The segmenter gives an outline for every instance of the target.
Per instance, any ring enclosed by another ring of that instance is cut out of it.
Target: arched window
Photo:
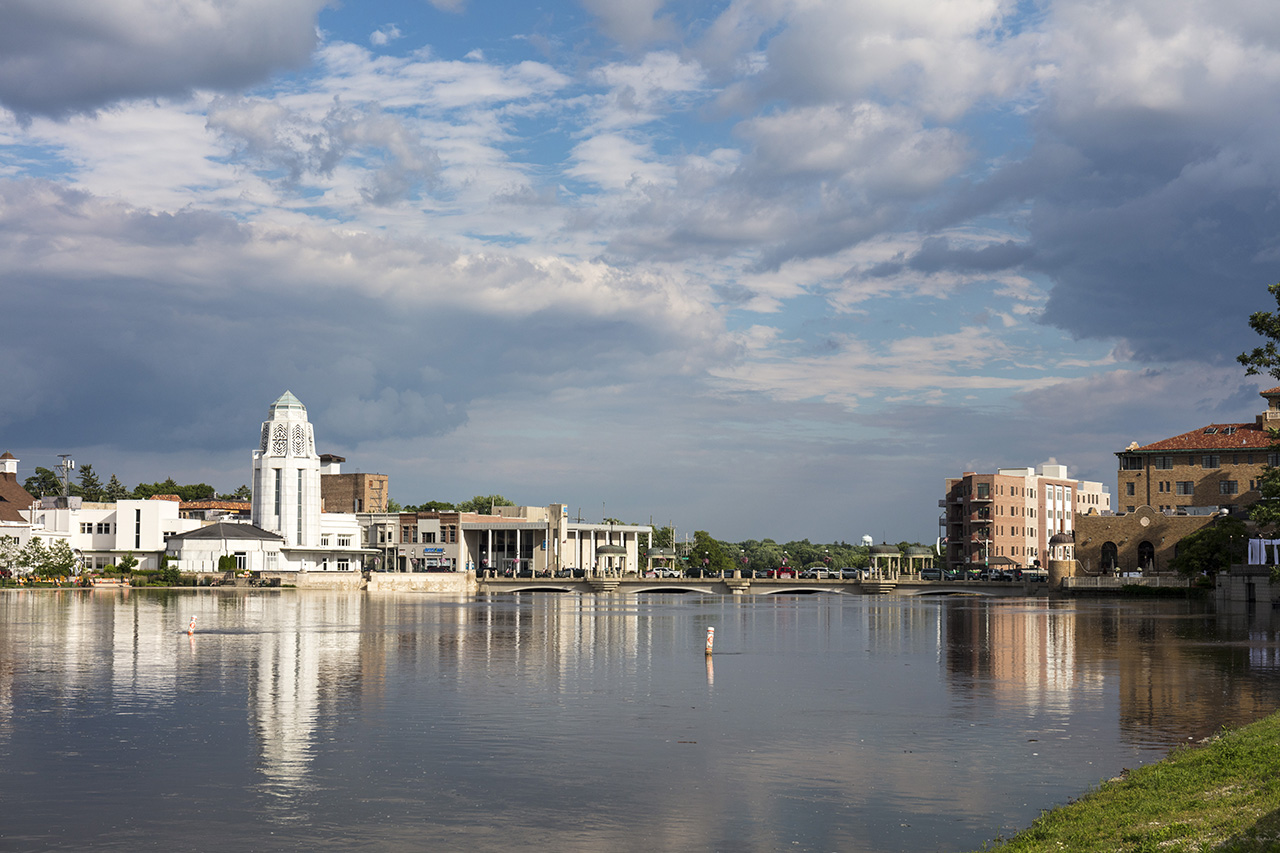
[[[1108,541],[1102,545],[1101,554],[1101,567],[1102,571],[1115,571],[1118,566],[1118,550],[1117,546],[1114,542]]]

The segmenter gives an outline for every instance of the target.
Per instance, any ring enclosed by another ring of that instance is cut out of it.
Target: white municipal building
[[[220,556],[233,553],[238,571],[271,572],[336,572],[359,576],[364,556],[378,552],[361,548],[360,528],[354,513],[321,512],[321,464],[305,406],[288,390],[270,406],[268,418],[262,425],[258,449],[252,453],[252,495],[251,524],[217,523],[169,538],[166,551],[181,571],[196,573],[217,572]]]

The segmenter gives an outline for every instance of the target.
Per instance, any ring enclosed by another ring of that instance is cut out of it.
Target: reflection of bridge
[[[554,592],[573,593],[612,592],[630,594],[655,593],[752,594],[810,594],[814,593],[924,595],[1032,596],[1049,594],[1048,585],[1042,582],[929,581],[900,579],[896,581],[826,580],[739,578],[646,578],[629,576],[625,578],[539,578],[481,577],[477,580],[480,593],[529,592]]]

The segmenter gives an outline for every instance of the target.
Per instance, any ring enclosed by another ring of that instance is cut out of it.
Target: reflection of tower
[[[252,521],[254,525],[283,536],[286,547],[316,547],[319,543],[320,499],[320,460],[315,451],[313,432],[304,405],[291,393],[287,391],[270,406],[269,418],[262,426],[259,449],[253,453],[253,478]]]

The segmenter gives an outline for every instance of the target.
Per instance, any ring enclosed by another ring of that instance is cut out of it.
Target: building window
[[[329,547],[330,543],[330,536],[322,536],[320,542],[321,547]]]
[[[1280,467],[1280,453],[1267,453],[1267,467]]]
[[[1238,493],[1238,482],[1233,480],[1225,480],[1219,482],[1220,492],[1221,495],[1234,495]]]
[[[1126,495],[1130,496],[1134,496],[1136,493],[1136,484],[1133,482],[1128,482],[1125,484],[1126,488]]]
[[[97,533],[102,534],[112,534],[112,524],[108,522],[97,523]]]
[[[1202,464],[1205,469],[1216,469],[1220,467],[1220,457],[1217,455],[1204,455],[1202,459]]]
[[[1176,494],[1181,495],[1194,495],[1194,481],[1178,481],[1176,484]]]
[[[351,545],[351,536],[341,536],[337,537],[337,547],[344,548],[349,548]]]
[[[83,534],[93,534],[93,523],[82,522],[80,526],[80,532]]]
[[[1121,470],[1143,470],[1143,460],[1141,456],[1121,456]]]
[[[1153,458],[1152,467],[1161,470],[1168,470],[1173,468],[1173,456],[1158,456]]]
[[[350,565],[348,559],[339,559],[337,562],[337,570],[345,572],[349,570]]]
[[[235,552],[234,557],[235,555],[236,571],[245,571],[247,567],[247,552]]]
[[[415,527],[411,530],[412,538],[412,543],[418,543],[419,540],[418,537],[419,530]]]

